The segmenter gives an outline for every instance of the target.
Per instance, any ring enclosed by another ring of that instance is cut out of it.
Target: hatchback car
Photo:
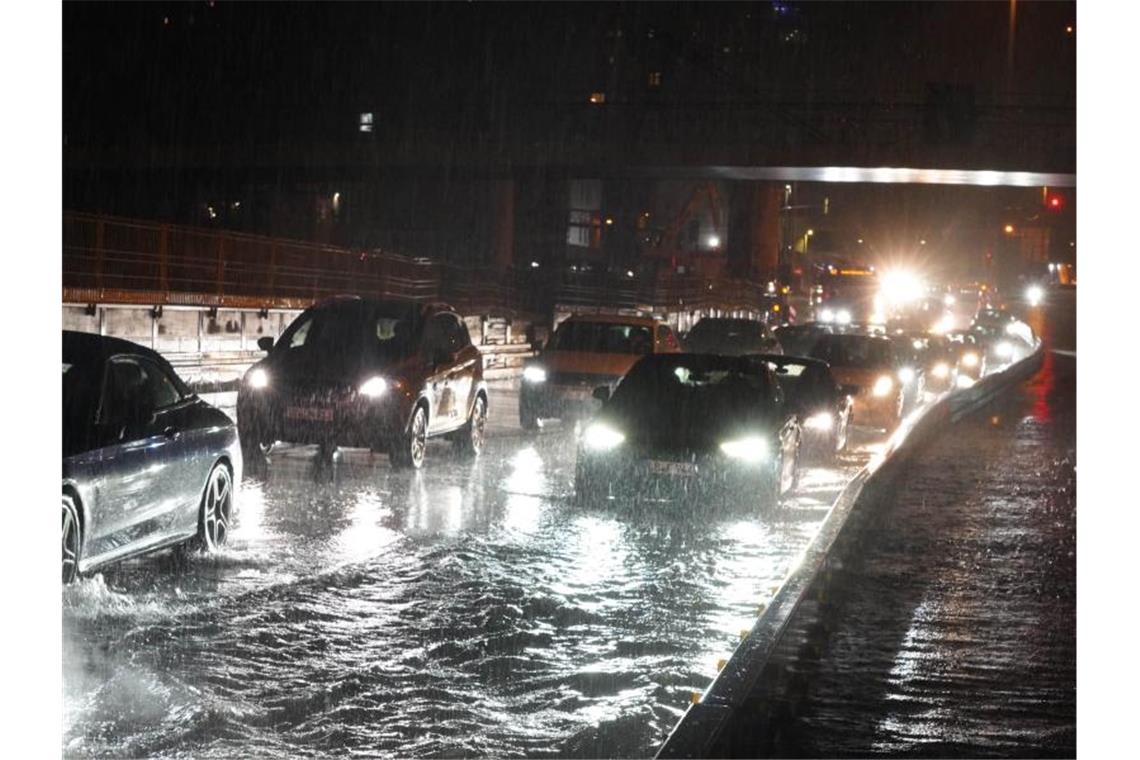
[[[210,551],[225,543],[230,531],[243,464],[235,424],[222,412],[196,397],[161,356],[149,349],[123,340],[64,330],[62,338],[63,354],[62,581],[66,583],[110,563],[176,545],[191,544]]]
[[[579,442],[575,482],[578,499],[587,505],[610,499],[702,502],[709,498],[728,498],[761,506],[775,506],[783,495],[797,487],[801,429],[796,413],[785,403],[781,389],[767,363],[749,358],[688,354],[645,357],[635,365],[609,398],[608,386],[598,387],[598,397],[606,400],[602,409],[583,429]]]
[[[388,453],[394,466],[418,469],[423,464],[428,438],[447,435],[464,454],[475,456],[483,449],[488,402],[481,352],[472,344],[464,321],[448,306],[342,296],[314,305],[295,319],[277,341],[263,337],[258,344],[269,354],[246,373],[239,389],[237,415],[243,450],[249,459],[261,462],[276,441],[319,445],[322,457],[330,455],[338,446],[365,447]]]
[[[681,347],[671,327],[648,317],[597,315],[574,315],[561,323],[540,355],[524,366],[519,405],[520,426],[525,430],[536,430],[544,419],[584,417],[596,410],[592,396],[594,389],[604,384],[612,389],[637,361],[645,355],[680,352]]]
[[[737,356],[759,353],[781,353],[783,350],[779,342],[773,337],[770,329],[762,322],[748,319],[707,317],[700,320],[684,339],[685,350],[690,352]]]

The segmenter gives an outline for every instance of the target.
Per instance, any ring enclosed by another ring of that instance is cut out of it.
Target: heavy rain
[[[1073,756],[1076,752],[1076,237],[1076,3],[211,3],[65,3],[62,8],[62,266],[51,286],[62,291],[62,586],[62,715],[53,747],[65,757],[378,757]]]

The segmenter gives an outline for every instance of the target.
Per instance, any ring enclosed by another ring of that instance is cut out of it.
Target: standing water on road
[[[555,429],[533,437],[498,435],[475,464],[453,460],[443,446],[433,447],[424,472],[394,472],[383,456],[344,450],[333,465],[318,465],[307,448],[277,452],[264,478],[245,482],[238,526],[221,554],[195,557],[183,568],[166,553],[121,565],[64,590],[65,753],[69,756],[240,756],[378,752],[420,756],[521,755],[650,756],[688,704],[690,692],[703,689],[815,531],[838,491],[867,455],[859,450],[834,469],[806,467],[796,497],[776,512],[746,505],[692,512],[669,508],[585,510],[573,505],[573,436]]]

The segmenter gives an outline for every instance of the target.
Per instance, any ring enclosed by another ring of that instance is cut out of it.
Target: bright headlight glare
[[[533,383],[541,383],[547,381],[547,373],[544,368],[536,366],[529,366],[524,368],[523,373],[523,379],[528,382]]]
[[[893,387],[893,382],[890,376],[884,375],[878,378],[874,384],[872,390],[873,395],[877,397],[883,397],[890,393]]]
[[[909,367],[904,367],[899,370],[898,375],[901,382],[906,383],[912,382],[915,378],[915,370]]]
[[[727,457],[749,463],[758,463],[766,460],[769,454],[767,442],[763,438],[756,436],[751,436],[728,441],[720,443],[720,449]]]
[[[831,429],[833,424],[833,419],[831,413],[821,412],[807,418],[804,423],[804,426],[809,429],[823,431],[827,431]]]
[[[957,386],[960,388],[968,388],[974,385],[975,381],[971,378],[965,375],[960,375],[957,379]]]
[[[382,377],[376,376],[369,379],[359,387],[359,393],[370,398],[376,398],[386,394],[388,387],[388,382]]]
[[[962,356],[961,361],[964,366],[972,368],[977,366],[979,362],[979,358],[976,352],[967,352]]]
[[[835,320],[837,324],[845,325],[850,323],[852,319],[851,314],[847,309],[840,309],[835,314]]]
[[[1044,293],[1041,287],[1033,284],[1032,286],[1028,287],[1025,293],[1026,299],[1032,306],[1036,306],[1040,304],[1044,297]]]
[[[957,301],[953,295],[948,294],[944,296],[943,301],[944,305],[948,307],[953,305]]]
[[[264,369],[258,368],[251,370],[247,377],[247,381],[250,387],[255,389],[259,389],[267,387],[269,383],[269,375]]]
[[[821,322],[828,323],[834,321],[835,317],[834,312],[830,309],[823,309],[820,313],[819,318]]]
[[[587,427],[583,433],[582,441],[587,448],[596,451],[606,451],[614,449],[625,440],[625,435],[602,423],[593,423]]]
[[[995,347],[995,351],[1000,358],[1010,358],[1013,354],[1013,345],[1006,341],[1000,341]]]
[[[945,363],[939,362],[932,369],[932,374],[937,378],[941,379],[946,378],[949,374],[949,366]]]

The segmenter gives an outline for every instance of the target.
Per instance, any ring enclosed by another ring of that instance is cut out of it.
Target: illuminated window
[[[659,71],[649,72],[648,79],[648,86],[651,88],[656,88],[661,86],[662,82],[662,72]]]
[[[359,116],[359,131],[362,132],[369,133],[373,131],[373,112],[362,112]]]
[[[595,92],[590,94],[589,99],[590,104],[604,104],[606,101],[606,97],[604,92]]]

